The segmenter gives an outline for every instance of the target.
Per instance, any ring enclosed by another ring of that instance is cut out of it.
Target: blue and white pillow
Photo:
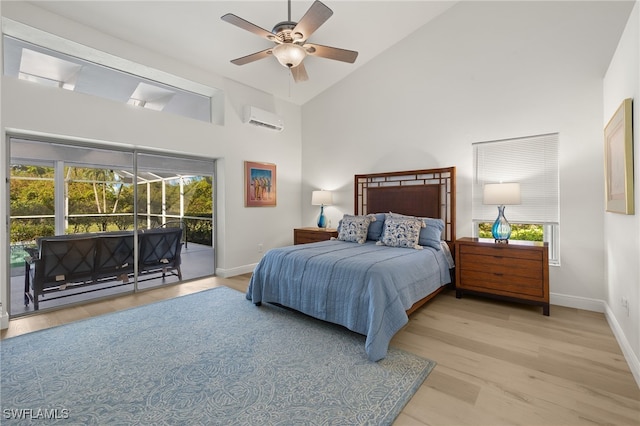
[[[366,242],[368,229],[371,222],[375,221],[375,217],[367,215],[368,216],[357,216],[344,214],[339,227],[338,240],[349,242],[356,242],[363,245]]]
[[[431,247],[437,250],[441,250],[442,248],[441,244],[443,232],[445,225],[443,219],[429,218],[417,218],[423,221],[424,225],[420,231],[419,241],[418,244],[422,246],[426,246]],[[411,216],[408,216],[390,212],[387,216],[405,218],[416,218]]]
[[[417,218],[393,216],[389,215],[385,220],[383,233],[381,239],[378,244],[381,244],[392,247],[401,247],[419,249],[424,248],[418,244],[420,232],[424,224],[421,220]]]

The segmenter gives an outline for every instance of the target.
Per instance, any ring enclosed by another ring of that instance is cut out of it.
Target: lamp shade
[[[333,204],[332,191],[318,190],[320,191],[312,191],[312,205],[325,205],[325,206]]]
[[[277,60],[284,66],[290,68],[298,66],[306,56],[306,52],[304,48],[297,44],[291,43],[283,43],[275,46],[272,51],[274,56],[276,56]]]
[[[518,183],[497,183],[495,184],[485,184],[483,188],[483,204],[488,205],[513,205],[521,203],[520,184]]]

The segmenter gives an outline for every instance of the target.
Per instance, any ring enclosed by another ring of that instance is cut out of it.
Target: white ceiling
[[[315,57],[308,57],[304,60],[310,81],[294,83],[288,70],[271,57],[241,66],[231,65],[230,60],[268,48],[272,43],[221,20],[223,14],[232,13],[270,31],[276,23],[287,20],[287,0],[229,1],[206,0],[190,1],[149,0],[135,1],[102,1],[98,0],[70,1],[43,0],[29,3],[107,34],[220,76],[228,78],[297,104],[302,105],[348,75],[458,3],[458,7],[478,5],[476,0],[454,1],[417,0],[407,1],[359,0],[322,0],[335,14],[310,37],[309,42],[359,51],[356,63],[351,64]],[[560,57],[567,57],[566,45],[574,45],[571,55],[576,62],[597,63],[595,67],[603,74],[612,55],[625,22],[634,4],[632,0],[621,2],[610,0],[602,2],[570,0],[564,3],[574,13],[554,31],[549,34],[540,30],[544,22],[527,23],[537,34],[528,38],[529,51],[554,51]],[[312,0],[292,0],[291,19],[297,22],[311,5]],[[541,7],[552,7],[560,2],[539,0]],[[511,36],[518,40],[516,33],[529,30],[513,26]],[[524,18],[515,14],[504,19]]]
[[[359,55],[355,63],[351,64],[315,57],[308,57],[304,60],[310,81],[294,83],[287,70],[273,58],[268,58],[242,66],[231,64],[230,60],[271,47],[271,43],[253,34],[220,20],[221,15],[232,13],[270,31],[276,23],[287,20],[288,8],[286,0],[232,1],[58,1],[46,0],[29,2],[41,8],[83,24],[104,33],[255,88],[297,104],[303,104],[340,80],[456,3],[452,1],[361,1],[327,0],[322,1],[335,12],[310,38],[309,42],[358,51]],[[311,0],[293,0],[291,8],[291,19],[297,22],[312,4]]]

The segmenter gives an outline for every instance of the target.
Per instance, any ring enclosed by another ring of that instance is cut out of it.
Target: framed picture
[[[246,161],[245,162],[245,207],[253,207],[276,206],[277,191],[276,182],[276,164]]]
[[[631,215],[634,214],[633,161],[632,109],[632,99],[625,99],[605,128],[604,134],[605,138],[605,181],[606,211]]]

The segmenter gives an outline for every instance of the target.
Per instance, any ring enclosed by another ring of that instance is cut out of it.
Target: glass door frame
[[[12,144],[15,139],[42,143],[51,143],[76,148],[110,150],[128,153],[132,155],[133,185],[133,221],[134,247],[138,248],[140,227],[138,204],[138,185],[139,173],[138,160],[140,155],[150,155],[161,156],[176,162],[192,161],[211,162],[211,174],[204,174],[200,176],[211,176],[211,241],[213,268],[211,276],[215,275],[215,268],[217,255],[215,250],[216,232],[215,222],[216,214],[216,159],[189,156],[184,154],[124,147],[107,143],[101,144],[80,142],[63,138],[44,137],[27,134],[7,132],[5,136],[6,146],[6,180],[6,237],[5,250],[6,284],[1,302],[4,305],[9,318],[18,317],[25,314],[11,314],[11,235],[10,231],[11,227],[11,165],[15,162],[12,153]],[[55,158],[50,160],[54,165],[54,188],[55,196],[54,207],[56,235],[64,234],[64,227],[68,213],[65,205],[67,196],[64,184],[65,180],[63,167],[66,159],[59,159]],[[163,283],[157,286],[140,289],[139,284],[138,250],[136,248],[134,255],[133,289],[118,294],[129,294],[176,283]],[[59,307],[52,308],[42,308],[43,313]],[[70,306],[75,304],[87,302],[83,301],[63,305]],[[93,301],[104,297],[112,297],[113,295],[96,297]],[[184,193],[180,190],[181,206]],[[18,162],[26,159],[19,158]],[[181,208],[181,214],[185,211]]]

